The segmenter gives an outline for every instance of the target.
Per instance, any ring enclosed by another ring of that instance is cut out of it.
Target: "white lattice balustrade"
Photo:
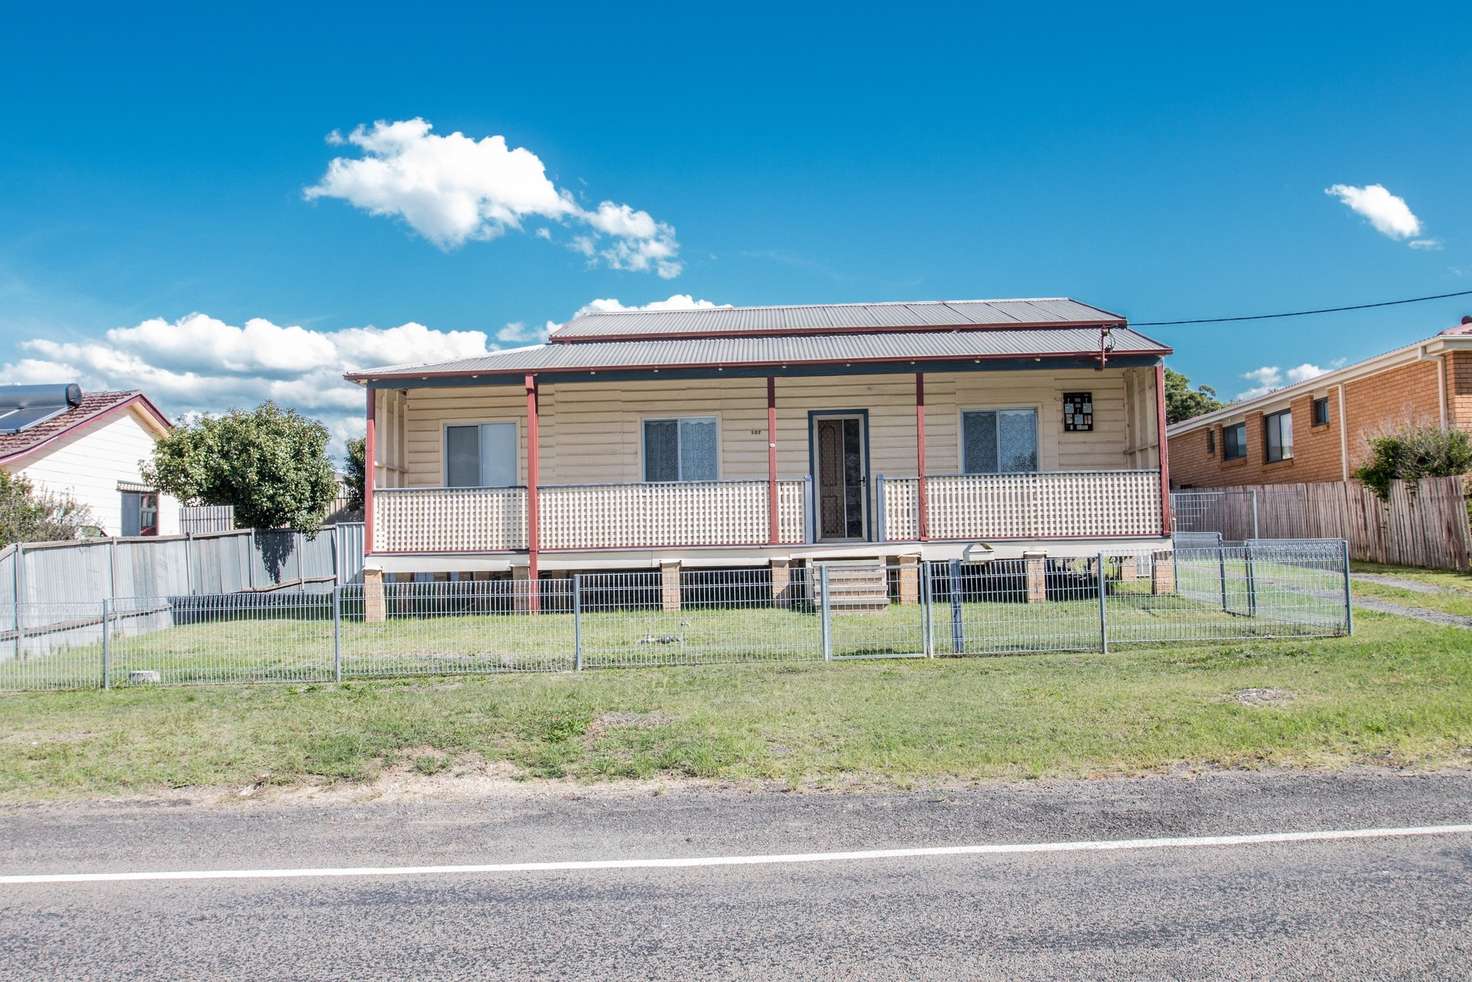
[[[747,545],[767,543],[770,535],[767,481],[720,481],[542,487],[540,494],[540,546],[545,549],[639,548],[646,547]],[[778,485],[779,538],[784,542],[800,542],[803,534],[803,482],[786,480]]]
[[[456,552],[518,550],[527,548],[526,491],[522,488],[390,488],[376,490],[374,494],[374,550],[384,552]]]
[[[1159,534],[1161,527],[1159,473],[1153,470],[1101,471],[1004,474],[940,475],[927,477],[928,534],[931,539],[999,539],[1142,536]],[[885,533],[889,541],[913,540],[919,536],[917,479],[887,479],[884,483]]]

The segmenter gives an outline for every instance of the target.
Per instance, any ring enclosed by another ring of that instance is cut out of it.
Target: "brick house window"
[[[1223,427],[1223,460],[1234,460],[1246,458],[1247,453],[1246,426],[1244,421],[1236,424]]]
[[[1326,395],[1325,397],[1315,398],[1312,403],[1312,425],[1316,427],[1321,426],[1325,426],[1329,424],[1329,400]]]
[[[1265,441],[1265,459],[1269,462],[1275,462],[1293,458],[1292,418],[1290,410],[1284,410],[1264,417]]]
[[[1208,428],[1206,431],[1206,452],[1208,456],[1215,456],[1215,436],[1214,429]]]

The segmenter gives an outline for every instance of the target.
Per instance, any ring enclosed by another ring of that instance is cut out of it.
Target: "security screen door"
[[[864,457],[863,417],[852,415],[818,416],[814,423],[816,446],[816,494],[819,517],[819,539],[823,541],[863,540],[865,534],[866,520],[866,461]]]

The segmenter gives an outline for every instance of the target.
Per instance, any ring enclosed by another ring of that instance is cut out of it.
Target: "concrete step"
[[[889,607],[887,569],[881,561],[858,563],[820,563],[814,565],[826,567],[827,573],[830,609],[837,611],[879,611]],[[814,598],[821,603],[822,593],[819,571],[815,570],[813,580]]]

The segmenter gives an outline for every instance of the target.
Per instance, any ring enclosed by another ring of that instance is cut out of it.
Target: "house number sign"
[[[1063,419],[1065,432],[1091,432],[1093,428],[1093,401],[1091,392],[1064,392],[1063,397]]]

